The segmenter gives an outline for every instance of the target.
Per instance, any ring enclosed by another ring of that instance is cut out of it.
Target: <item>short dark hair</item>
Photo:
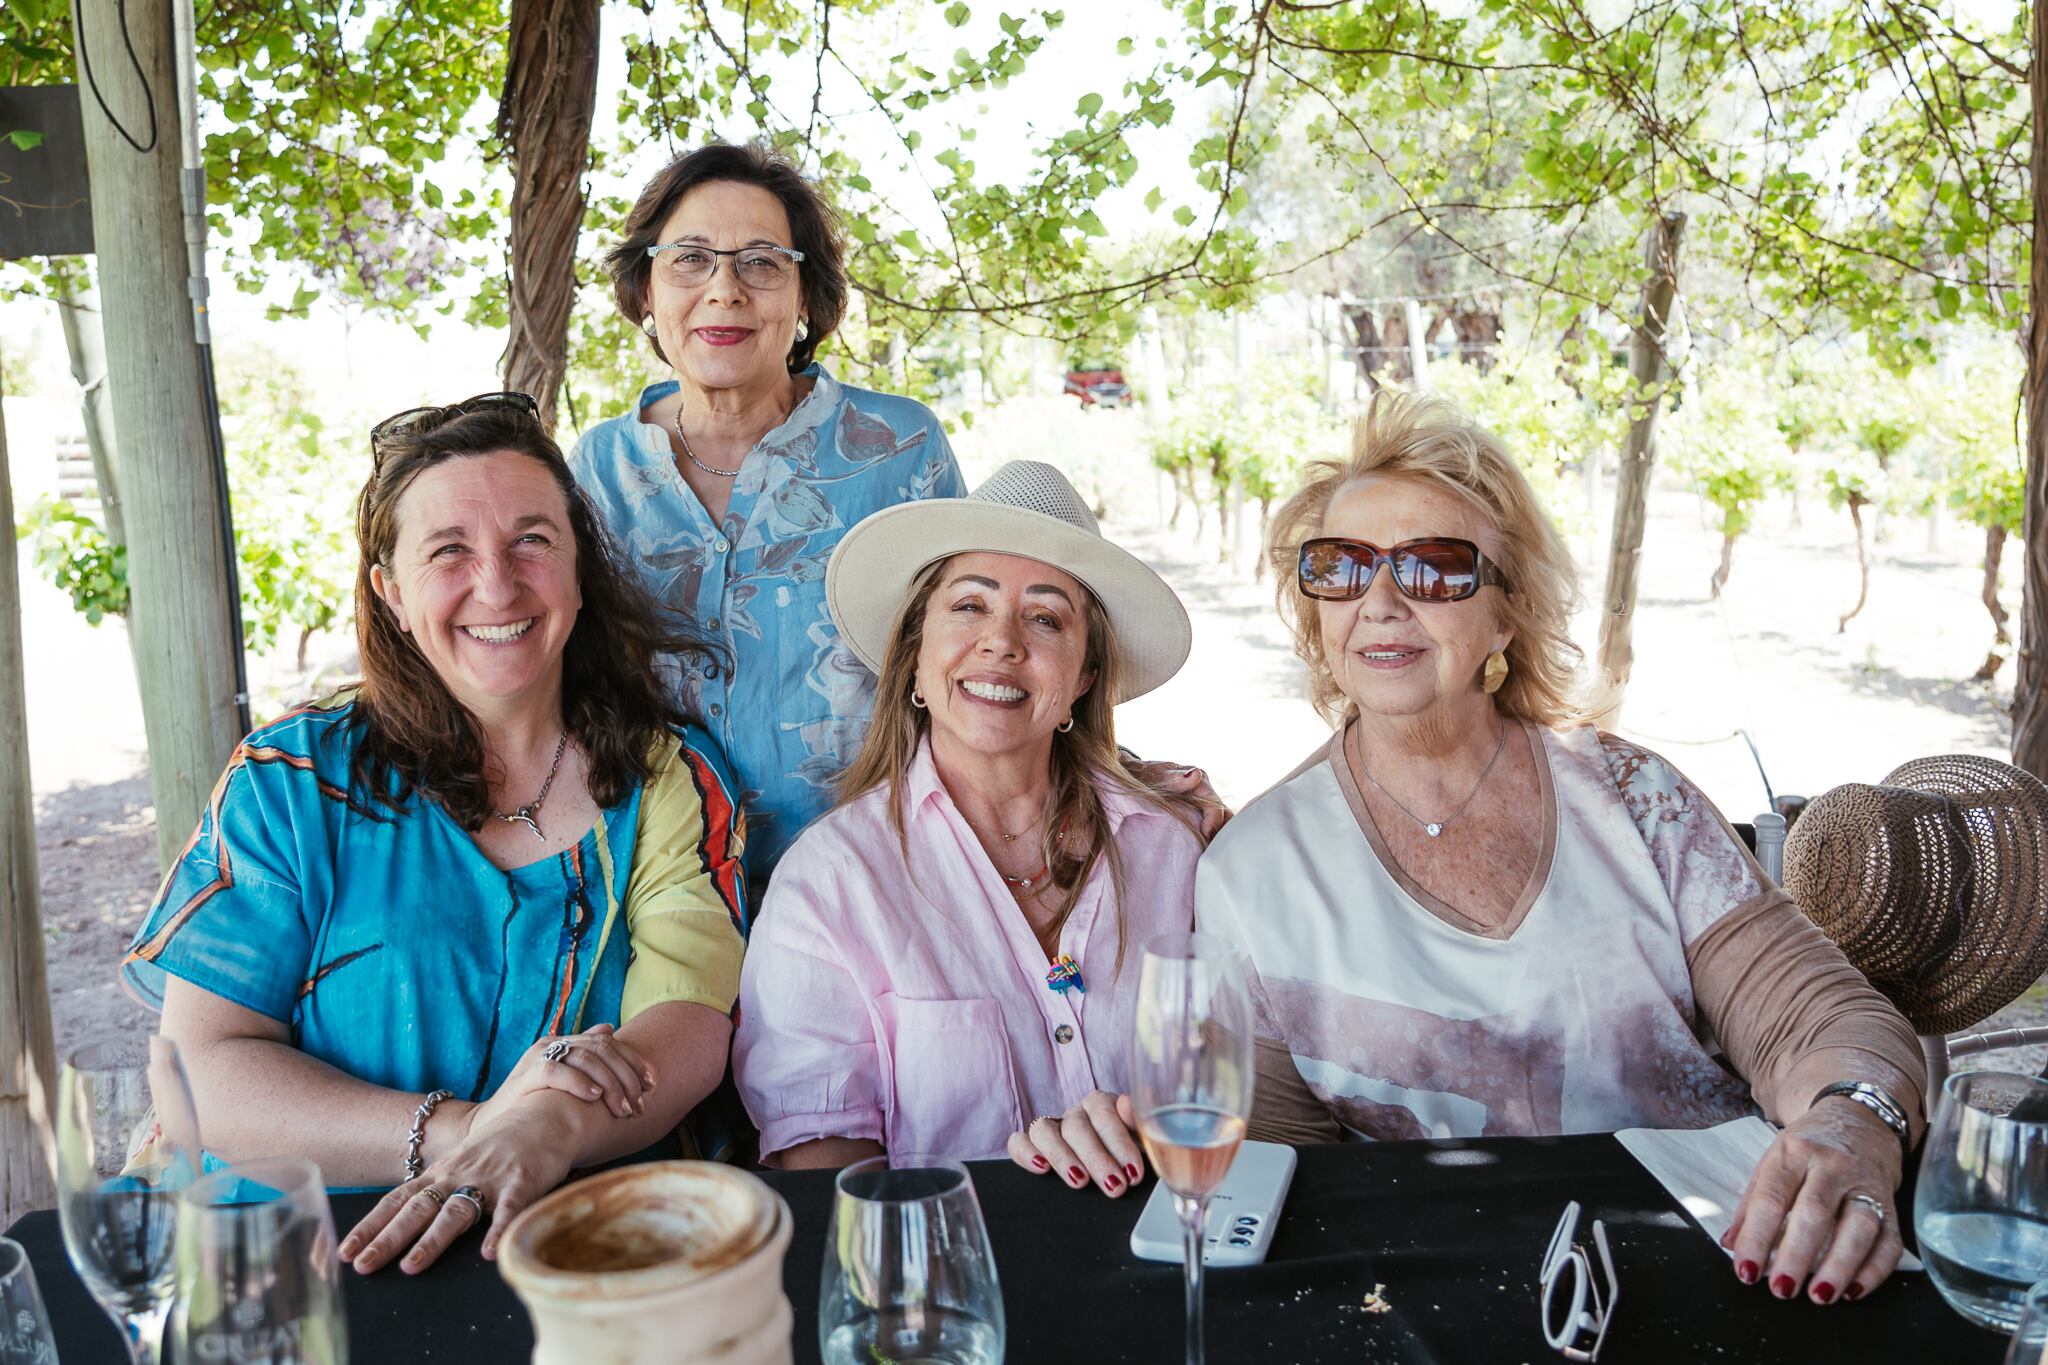
[[[576,552],[581,608],[563,651],[562,709],[565,727],[587,756],[589,790],[601,808],[615,805],[651,773],[652,750],[663,729],[689,720],[668,692],[659,663],[666,656],[703,656],[710,651],[641,586],[602,527],[555,444],[532,413],[509,407],[491,407],[380,437],[374,471],[358,497],[356,618],[362,680],[355,711],[363,736],[351,761],[352,786],[364,797],[397,810],[414,791],[440,802],[465,829],[477,830],[491,810],[480,729],[396,620],[370,579],[373,566],[391,572],[401,498],[420,474],[452,459],[509,451],[529,457],[545,467],[565,499]]]
[[[603,259],[612,278],[615,302],[621,314],[638,329],[646,314],[652,263],[645,248],[659,244],[659,232],[681,198],[701,184],[722,181],[757,186],[777,197],[789,221],[792,241],[787,244],[805,256],[797,270],[807,318],[806,332],[795,340],[786,363],[792,374],[810,365],[820,344],[835,330],[845,313],[848,289],[837,214],[829,202],[786,156],[760,145],[713,142],[673,159],[647,183],[625,220],[622,239]],[[658,337],[649,336],[657,355],[667,362]]]

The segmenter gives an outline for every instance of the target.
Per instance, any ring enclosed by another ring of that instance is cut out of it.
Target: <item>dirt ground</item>
[[[1981,539],[1966,527],[1897,521],[1876,549],[1869,606],[1840,634],[1835,620],[1856,595],[1856,567],[1847,518],[1817,506],[1772,505],[1737,552],[1734,577],[1719,602],[1705,592],[1720,544],[1689,490],[1669,485],[1654,494],[1636,625],[1637,667],[1619,730],[1668,755],[1737,820],[1764,808],[1764,782],[1739,729],[1754,741],[1774,791],[1814,794],[1842,780],[1875,781],[1904,758],[1947,751],[2005,755],[2011,666],[1994,686],[1964,682],[1989,645],[1990,623],[1978,598]],[[1168,501],[1142,458],[1140,417],[1132,413],[1081,414],[1054,400],[1026,400],[1000,422],[986,418],[956,440],[972,478],[1014,455],[1054,460],[1105,506],[1112,535],[1158,568],[1183,595],[1195,620],[1195,652],[1178,679],[1119,711],[1120,738],[1139,753],[1203,765],[1226,800],[1239,805],[1288,771],[1328,733],[1301,698],[1299,667],[1274,615],[1270,588],[1248,568],[1257,526],[1245,526],[1234,562],[1221,553],[1213,520],[1196,536],[1191,511],[1167,527]],[[147,1029],[150,1015],[116,986],[115,969],[157,886],[158,868],[143,732],[122,625],[87,626],[22,557],[20,561],[40,870],[53,1010],[60,1052],[96,1035]],[[1605,527],[1588,491],[1572,532],[1594,596],[1605,567]],[[270,660],[254,665],[260,715],[281,709],[307,686]],[[2048,1023],[2048,992],[2038,987],[1985,1026]],[[2048,1048],[1993,1059],[2039,1070]],[[325,640],[315,656],[345,665],[346,641]],[[1581,644],[1594,644],[1597,620],[1589,611],[1578,622]]]

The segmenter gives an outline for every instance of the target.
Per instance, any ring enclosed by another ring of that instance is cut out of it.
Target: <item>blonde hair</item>
[[[1093,685],[1073,703],[1071,730],[1054,734],[1050,761],[1052,782],[1039,850],[1055,886],[1065,893],[1050,929],[1056,935],[1072,911],[1097,859],[1106,859],[1114,892],[1118,950],[1115,970],[1120,971],[1125,953],[1124,866],[1101,795],[1104,786],[1122,791],[1180,819],[1199,835],[1201,804],[1196,798],[1160,790],[1130,771],[1114,737],[1113,704],[1121,689],[1119,657],[1110,617],[1092,591],[1086,591],[1087,636],[1083,669],[1094,674]],[[927,604],[951,558],[935,562],[919,574],[894,622],[883,658],[871,720],[860,753],[838,778],[836,805],[842,806],[881,786],[888,788],[890,818],[908,861],[909,851],[903,813],[903,783],[930,726],[929,712],[911,702]]]
[[[1493,700],[1505,716],[1555,726],[1585,713],[1578,696],[1581,651],[1569,636],[1570,618],[1579,600],[1576,571],[1566,544],[1502,441],[1442,398],[1382,390],[1355,426],[1349,460],[1315,461],[1305,484],[1274,514],[1266,552],[1274,575],[1277,607],[1308,670],[1309,699],[1323,717],[1337,726],[1359,709],[1339,688],[1324,649],[1316,604],[1298,593],[1297,561],[1300,543],[1322,533],[1330,503],[1352,481],[1371,475],[1412,480],[1454,494],[1484,516],[1499,538],[1498,560],[1512,590],[1502,595],[1501,623],[1513,633],[1506,652],[1510,672]]]

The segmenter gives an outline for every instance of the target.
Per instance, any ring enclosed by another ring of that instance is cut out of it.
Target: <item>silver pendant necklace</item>
[[[1505,740],[1505,717],[1501,715],[1499,734],[1496,749],[1468,796],[1452,813],[1440,821],[1426,821],[1412,812],[1374,779],[1364,760],[1362,743],[1359,750],[1359,765],[1368,782],[1399,810],[1422,827],[1430,838],[1439,838],[1446,827],[1464,813],[1475,798],[1504,750]]]
[[[682,406],[679,401],[674,420],[674,430],[681,445],[684,454],[690,462],[701,470],[716,477],[736,478],[740,469],[726,470],[712,466],[697,457],[691,448],[684,431],[682,420]]]
[[[539,793],[529,802],[510,812],[492,812],[493,818],[506,823],[523,823],[529,827],[536,837],[544,842],[545,837],[535,817],[549,792],[558,770],[566,745],[567,734],[564,729],[553,757],[550,768]]]

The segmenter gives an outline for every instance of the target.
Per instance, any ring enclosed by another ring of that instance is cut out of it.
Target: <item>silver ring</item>
[[[438,1206],[442,1205],[447,1197],[442,1194],[434,1185],[427,1185],[416,1192],[428,1198]]]
[[[544,1060],[551,1062],[560,1062],[566,1057],[570,1049],[570,1044],[566,1039],[558,1038],[548,1044],[542,1053]]]
[[[473,1185],[463,1185],[446,1197],[449,1204],[459,1199],[470,1202],[476,1209],[478,1219],[481,1220],[487,1213],[481,1189]]]
[[[1856,1192],[1848,1194],[1846,1203],[1865,1205],[1877,1219],[1881,1230],[1888,1220],[1887,1210],[1881,1201],[1867,1193]]]

